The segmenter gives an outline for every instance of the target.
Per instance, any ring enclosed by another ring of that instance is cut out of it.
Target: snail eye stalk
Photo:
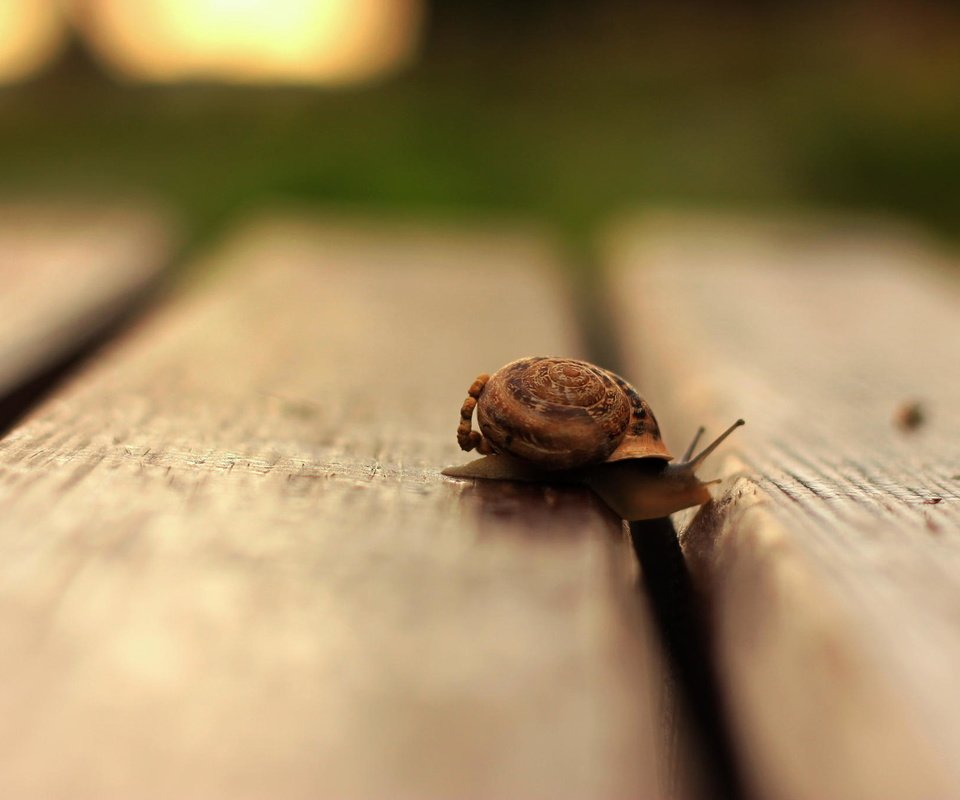
[[[738,428],[746,424],[743,419],[738,419],[709,445],[695,457],[690,461],[686,455],[684,461],[691,471],[695,471],[718,446]],[[689,449],[692,451],[700,436],[699,431]]]
[[[693,439],[684,454],[681,460],[683,463],[690,461],[692,455],[698,443],[705,431],[705,427],[701,425],[698,429]]]

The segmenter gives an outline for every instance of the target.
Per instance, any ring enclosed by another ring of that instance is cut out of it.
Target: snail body
[[[690,458],[702,432],[702,427],[680,463],[669,463],[673,458],[663,443],[658,424],[648,404],[630,384],[616,374],[584,361],[562,358],[531,357],[512,362],[491,375],[480,375],[468,391],[457,433],[458,442],[464,451],[476,450],[487,457],[444,471],[445,476],[535,481],[544,480],[582,482],[591,487],[623,518],[631,520],[660,517],[710,500],[708,487],[695,476],[696,469],[730,433],[745,422],[739,420],[694,458]],[[475,411],[480,432],[471,429]]]

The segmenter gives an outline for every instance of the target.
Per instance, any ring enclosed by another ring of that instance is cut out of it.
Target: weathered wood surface
[[[632,558],[620,524],[580,491],[459,482],[439,477],[441,467],[466,458],[453,441],[460,403],[475,374],[529,352],[576,352],[578,347],[545,251],[525,239],[308,226],[291,222],[256,226],[213,258],[211,286],[149,318],[0,442],[0,795],[12,797],[76,798],[657,797],[657,710],[650,694],[657,670],[647,640],[648,621],[632,590]]]
[[[662,218],[621,233],[613,247],[619,327],[627,348],[627,362],[637,373],[672,447],[680,449],[698,422],[715,431],[741,414],[749,423],[708,473],[729,475],[720,501],[705,508],[687,527],[682,541],[696,576],[712,604],[715,644],[739,749],[757,796],[773,800],[960,797],[960,690],[960,370],[960,290],[930,250],[906,236],[878,228],[746,224],[720,220]],[[911,433],[893,423],[899,405],[921,400],[927,420]]]
[[[149,210],[108,206],[80,207],[63,203],[19,203],[0,201],[0,397],[60,359],[71,354],[116,319],[158,276],[172,254],[172,233],[169,222]]]

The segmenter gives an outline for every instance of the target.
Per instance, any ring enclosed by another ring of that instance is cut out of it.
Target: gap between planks
[[[134,312],[161,278],[173,255],[176,228],[166,214],[140,204],[103,204],[60,201],[5,202],[0,202],[0,435],[86,350],[92,348]]]

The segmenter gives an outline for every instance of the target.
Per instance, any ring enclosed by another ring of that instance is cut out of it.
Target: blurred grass
[[[960,37],[942,28],[938,40],[904,46],[897,18],[864,37],[862,19],[849,25],[796,24],[782,17],[746,26],[741,18],[718,28],[717,19],[666,21],[638,41],[634,31],[613,21],[602,38],[555,32],[531,42],[450,41],[433,49],[418,67],[383,84],[350,90],[248,89],[202,86],[171,88],[119,86],[77,58],[30,85],[0,91],[0,191],[148,192],[180,209],[201,241],[247,210],[270,203],[318,204],[374,213],[438,218],[519,215],[548,223],[578,251],[585,251],[594,231],[609,218],[637,206],[718,207],[752,210],[849,208],[902,215],[954,237],[960,217],[960,94]]]

